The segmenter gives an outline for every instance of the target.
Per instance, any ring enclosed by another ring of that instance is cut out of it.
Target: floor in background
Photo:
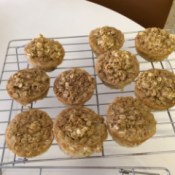
[[[165,25],[165,28],[174,29],[175,29],[175,0],[173,0],[172,6],[168,17]]]

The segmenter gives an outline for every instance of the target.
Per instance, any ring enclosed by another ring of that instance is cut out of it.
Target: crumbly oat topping
[[[98,136],[105,134],[104,133],[105,129],[104,131],[105,125],[104,127],[104,122],[103,118],[99,116],[94,112],[91,110],[84,107],[81,107],[77,108],[70,108],[65,112],[64,110],[64,114],[62,113],[64,115],[59,115],[58,119],[57,117],[56,125],[65,135],[70,141],[79,143],[83,144],[92,145],[99,141],[99,139],[101,140],[102,138]],[[93,143],[92,141],[93,139]]]
[[[98,57],[96,65],[96,70],[99,76],[102,80],[108,84],[110,84],[117,87],[118,88],[123,88],[123,86],[129,83],[135,79],[139,72],[139,65],[137,60],[136,59],[135,55],[132,55],[130,52],[122,50],[113,50],[113,51],[105,53],[105,54]]]
[[[38,110],[28,110],[30,111],[23,112],[19,114],[11,121],[6,130],[6,142],[9,148],[10,149],[15,153],[20,156],[25,157],[31,157],[36,156],[42,153],[48,149],[52,142],[53,138],[52,130],[53,124],[52,120],[51,119],[46,112],[45,112]]]
[[[140,48],[138,49],[146,53],[153,54],[154,56],[158,55],[162,55],[171,53],[174,49],[175,51],[175,35],[173,35],[167,32],[166,30],[154,27],[152,28],[147,28],[145,31],[139,32],[136,38],[136,42],[137,42]]]
[[[111,50],[109,49],[114,48],[119,49],[123,44],[124,40],[124,36],[121,32],[121,31],[116,29],[112,27],[104,26],[106,27],[98,28],[95,30],[94,31],[93,35],[96,39],[96,42],[98,46],[99,46],[106,51]]]
[[[57,41],[55,41],[51,39],[46,38],[42,35],[39,35],[39,37],[32,40],[25,48],[25,50],[28,56],[32,59],[38,62],[45,63],[52,62],[54,61],[61,62],[62,59],[64,55],[64,50],[61,44]]]
[[[79,68],[75,68],[70,70],[62,72],[56,79],[54,85],[54,91],[57,97],[62,99],[65,103],[72,105],[80,105],[86,102],[92,96],[95,89],[95,85],[96,85],[94,77],[93,77],[87,72],[86,71]]]
[[[39,69],[33,68],[29,69],[24,69],[19,71],[10,77],[7,84],[7,90],[10,96],[15,99],[18,99],[19,101],[24,100],[24,105],[26,100],[30,102],[27,103],[29,103],[36,99],[43,94],[46,94],[49,88],[49,84],[50,80],[49,76],[43,71]]]
[[[137,88],[140,92],[141,91],[145,98],[149,98],[152,101],[157,104],[166,105],[170,103],[175,104],[175,76],[173,73],[166,70],[156,69],[153,69],[146,71],[139,74],[138,78],[136,81],[136,90]]]
[[[87,108],[83,107],[76,107],[74,108],[69,108],[62,111],[58,116],[55,122],[54,126],[55,136],[58,142],[66,142],[67,146],[69,144],[68,149],[72,148],[71,152],[75,152],[74,153],[76,157],[76,154],[81,155],[91,154],[95,151],[101,151],[102,144],[105,139],[106,139],[107,133],[103,118],[98,115],[93,111]]]
[[[113,135],[115,140],[115,136],[124,141],[131,142],[132,145],[137,144],[136,145],[142,142],[146,139],[152,136],[153,133],[155,133],[155,127],[156,123],[154,118],[147,107],[139,102],[138,100],[133,98],[134,97],[117,97],[114,102],[109,106],[107,116],[107,123],[109,130]]]

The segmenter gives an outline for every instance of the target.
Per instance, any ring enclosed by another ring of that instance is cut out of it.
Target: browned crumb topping
[[[30,58],[38,61],[39,62],[51,62],[56,60],[60,63],[64,55],[64,50],[61,44],[57,41],[55,41],[51,39],[46,38],[42,35],[39,35],[39,37],[32,40],[25,48],[25,50],[27,54]]]
[[[104,26],[106,27],[99,28],[95,30],[93,34],[95,37],[97,41],[97,45],[98,45],[102,48],[107,51],[108,50],[114,47],[114,46],[119,49],[122,45],[124,41],[124,37],[120,30],[118,30],[112,27]]]
[[[47,150],[47,148],[51,145],[53,138],[52,130],[53,124],[52,120],[50,118],[47,113],[44,112],[39,110],[32,110],[24,112],[23,112],[19,114],[12,120],[7,128],[6,133],[6,140],[8,147],[14,151],[17,155],[25,157],[30,157],[38,155]]]
[[[132,55],[130,52],[122,50],[113,50],[112,52],[108,52],[103,55],[99,56],[97,60],[96,67],[97,72],[101,78],[105,82],[115,86],[121,87],[122,88],[125,84],[129,83],[135,79],[139,72],[139,65],[137,60],[136,59],[135,55]],[[124,83],[120,85],[119,83]]]
[[[165,54],[165,52],[171,53],[175,48],[175,36],[171,34],[169,34],[166,30],[154,27],[153,28],[149,28],[144,31],[138,33],[136,39],[139,44],[139,48],[140,47],[144,50],[150,54],[154,54],[163,55]]]
[[[56,120],[55,126],[54,127],[57,132],[61,132],[62,134],[62,139],[66,140],[70,145],[75,144],[80,145],[83,147],[87,147],[99,146],[100,143],[100,148],[102,143],[106,138],[107,133],[106,132],[106,127],[105,127],[103,118],[101,117],[91,110],[87,108],[83,107],[78,107],[76,108],[69,108],[65,110],[62,111],[59,115]]]
[[[16,99],[23,98],[30,98],[35,97],[44,93],[48,91],[49,87],[50,78],[49,77],[45,72],[39,69],[33,68],[29,69],[24,69],[19,71],[12,76],[11,77],[8,82],[7,87],[8,92],[12,97]]]
[[[83,103],[92,96],[93,93],[95,89],[95,85],[96,85],[94,77],[93,77],[87,72],[86,71],[79,68],[75,68],[70,70],[62,72],[56,79],[54,85],[54,91],[57,96],[58,97],[62,98],[66,103],[71,104],[79,104]]]
[[[147,139],[150,135],[150,134],[155,132],[155,125],[156,123],[154,118],[147,107],[139,102],[138,100],[133,98],[134,97],[119,97],[115,99],[115,100],[109,107],[107,117],[107,123],[110,130],[118,137],[128,141],[134,142],[135,141],[141,141]]]
[[[136,88],[141,91],[144,95],[146,97],[150,98],[156,103],[165,105],[170,102],[175,104],[175,75],[172,73],[166,70],[156,69],[153,69],[149,70],[139,74],[138,78],[136,81]]]

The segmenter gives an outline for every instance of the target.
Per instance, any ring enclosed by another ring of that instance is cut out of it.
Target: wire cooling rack
[[[55,141],[53,143],[50,149],[43,155],[33,158],[28,159],[19,157],[10,152],[5,143],[5,130],[9,122],[16,114],[29,108],[37,108],[46,111],[54,119],[65,106],[56,99],[53,92],[53,83],[57,75],[63,71],[75,67],[80,67],[88,71],[91,75],[95,77],[97,84],[96,90],[93,96],[85,105],[98,113],[102,116],[105,117],[107,107],[113,100],[117,96],[134,96],[134,82],[127,86],[122,90],[111,89],[105,86],[96,75],[94,68],[96,59],[89,46],[88,41],[88,36],[72,36],[70,37],[55,37],[54,39],[62,43],[66,52],[64,61],[57,69],[52,72],[48,73],[51,79],[51,83],[48,95],[45,99],[38,101],[27,106],[22,106],[10,98],[6,90],[6,84],[9,77],[17,71],[31,66],[27,62],[24,52],[24,48],[27,43],[31,41],[31,39],[19,39],[10,41],[8,45],[2,72],[0,79],[0,151],[1,165],[5,166],[8,165],[12,165],[14,167],[22,164],[26,166],[29,162],[31,166],[37,166],[41,165],[40,163],[47,165],[48,162],[69,161],[74,161],[78,158],[71,158],[63,153],[58,147]],[[95,159],[99,159],[124,156],[147,155],[169,153],[175,153],[175,108],[163,111],[155,111],[153,113],[157,121],[157,132],[153,137],[138,147],[132,148],[127,148],[120,146],[112,140],[110,135],[103,145],[103,150],[101,153],[95,154],[87,158],[80,158],[89,161]],[[140,65],[140,72],[151,68],[157,68],[166,69],[174,72],[175,68],[175,53],[172,53],[165,61],[153,63],[146,61],[138,55],[137,55]],[[137,32],[131,32],[129,33],[125,33],[125,37],[126,41],[122,49],[128,50],[135,54],[136,52],[134,45],[134,38]]]
[[[125,167],[87,167],[53,167],[49,166],[45,167],[39,167],[33,166],[35,167],[3,167],[0,171],[0,175],[14,175],[15,172],[18,175],[43,175],[51,175],[49,174],[56,175],[63,175],[61,174],[68,175],[73,174],[80,175],[84,174],[85,175],[90,175],[88,174],[95,175],[99,174],[102,175],[170,175],[170,173],[168,169],[160,167]]]

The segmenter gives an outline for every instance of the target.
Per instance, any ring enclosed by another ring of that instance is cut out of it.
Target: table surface
[[[142,30],[143,27],[134,22],[118,13],[98,5],[88,2],[84,0],[46,0],[0,0],[0,22],[1,26],[0,33],[0,70],[2,69],[2,65],[4,61],[6,48],[9,40],[16,39],[29,38],[33,38],[41,33],[48,37],[71,36],[84,35],[88,35],[91,30],[97,27],[106,25],[113,26],[125,32]],[[136,156],[132,157],[122,157],[102,160],[98,165],[111,166],[111,165],[116,166],[163,166],[168,168],[172,173],[175,172],[174,162],[175,158],[175,154],[165,154],[161,155]],[[93,161],[89,164],[93,165]]]
[[[0,58],[0,67],[4,61],[5,51],[9,40],[23,38],[32,38],[36,36],[41,33],[46,36],[49,37],[79,35],[84,35],[88,34],[93,29],[100,26],[108,25],[113,26],[123,31],[132,31],[144,29],[142,27],[129,19],[115,12],[101,6],[88,2],[84,0],[46,0],[13,0],[15,1],[7,0],[0,0],[0,21],[1,25],[0,40]]]

